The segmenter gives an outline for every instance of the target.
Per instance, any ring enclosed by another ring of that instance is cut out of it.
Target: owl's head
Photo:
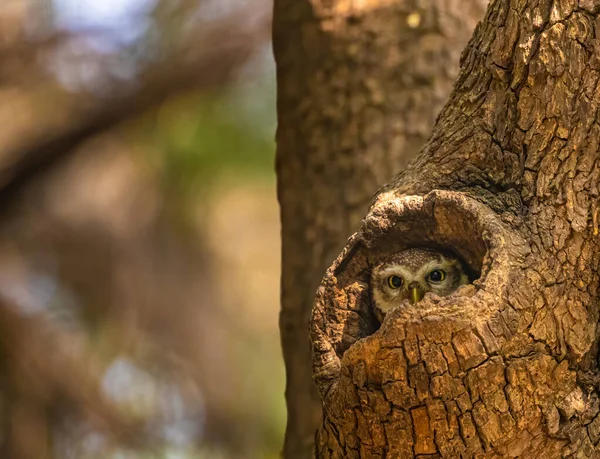
[[[446,296],[452,293],[461,285],[468,284],[469,280],[464,264],[456,256],[436,250],[427,248],[411,248],[384,258],[374,266],[371,275],[371,289],[375,306],[385,315],[391,309],[402,304],[404,300],[408,300],[412,304],[419,302],[427,292],[432,292],[440,296]]]

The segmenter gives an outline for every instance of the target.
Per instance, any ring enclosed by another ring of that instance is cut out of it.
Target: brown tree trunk
[[[284,453],[287,459],[311,457],[315,432],[321,418],[321,402],[311,377],[311,361],[307,327],[315,291],[323,273],[360,222],[376,189],[402,167],[426,141],[436,116],[449,95],[458,72],[459,57],[477,21],[483,17],[487,0],[470,1],[466,6],[461,0],[437,2],[410,0],[354,2],[315,0],[275,0],[273,36],[278,78],[278,110],[277,157],[278,193],[281,206],[283,252],[282,269],[282,307],[280,319],[283,351],[286,363],[288,420]]]
[[[600,166],[600,0],[494,0],[462,57],[461,72],[449,101],[439,116],[431,138],[420,154],[377,195],[363,223],[326,274],[316,298],[311,325],[314,371],[326,413],[317,435],[317,457],[457,457],[600,458],[600,411],[598,362],[600,254],[598,225]],[[397,308],[377,327],[370,304],[369,270],[373,262],[384,255],[417,245],[443,247],[458,253],[478,275],[478,280],[445,298],[428,295],[416,306]]]

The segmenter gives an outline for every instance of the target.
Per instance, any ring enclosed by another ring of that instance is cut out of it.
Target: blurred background
[[[174,458],[279,458],[285,425],[284,372],[277,329],[279,296],[279,221],[274,178],[275,82],[270,37],[271,2],[265,0],[0,0],[0,397],[0,457],[9,459]]]

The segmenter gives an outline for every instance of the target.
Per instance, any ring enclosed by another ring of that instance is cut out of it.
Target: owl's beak
[[[409,285],[410,293],[410,300],[411,304],[415,304],[419,302],[423,297],[423,295],[421,291],[418,286],[412,285],[410,287]]]

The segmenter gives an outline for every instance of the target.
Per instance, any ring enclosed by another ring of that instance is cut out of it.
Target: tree
[[[479,0],[465,5],[459,1],[435,2],[342,2],[276,0],[273,33],[278,76],[278,111],[277,156],[278,194],[281,206],[283,256],[281,330],[283,350],[286,363],[288,420],[284,452],[287,458],[311,457],[314,441],[314,433],[320,421],[321,403],[311,376],[311,361],[307,326],[316,288],[326,268],[340,251],[345,240],[359,224],[375,191],[411,158],[425,142],[438,113],[449,94],[458,72],[459,56],[476,23],[483,15],[487,1]]]
[[[598,387],[598,292],[600,253],[598,249],[599,117],[599,53],[600,1],[576,1],[494,0],[462,56],[460,74],[447,104],[438,118],[429,141],[414,160],[378,192],[360,228],[325,275],[316,297],[311,326],[314,374],[324,406],[324,416],[317,435],[317,457],[596,457],[600,435]],[[476,274],[477,280],[447,298],[427,296],[417,307],[397,309],[378,328],[369,305],[368,269],[373,258],[411,245],[443,246],[462,256]]]

